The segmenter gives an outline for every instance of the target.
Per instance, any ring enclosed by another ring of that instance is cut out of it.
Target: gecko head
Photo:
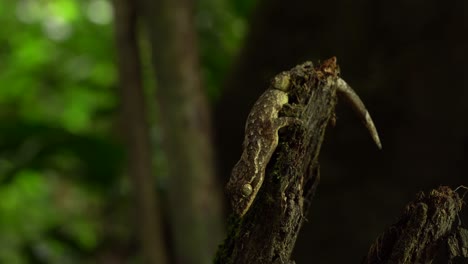
[[[232,209],[237,216],[241,217],[249,210],[250,206],[255,198],[256,194],[253,187],[251,182],[244,180],[241,180],[233,182],[229,182],[226,189],[228,191]]]
[[[237,216],[241,217],[247,212],[250,207],[250,206],[255,198],[254,190],[252,186],[249,182],[245,182],[245,183],[238,185],[235,186],[237,187],[232,186],[228,187],[230,194],[232,208],[234,212]]]
[[[246,141],[244,145],[244,150],[240,159],[232,169],[231,176],[226,186],[226,190],[228,193],[234,214],[239,217],[243,217],[247,211],[248,211],[256,197],[259,190],[262,184],[264,176],[264,170],[260,165],[258,160],[262,158],[258,157],[260,150],[259,141],[254,142]],[[254,145],[258,145],[254,149]]]
[[[275,76],[272,81],[272,87],[279,90],[284,91],[288,91],[290,86],[290,80],[291,76],[289,72],[288,71],[284,71]]]

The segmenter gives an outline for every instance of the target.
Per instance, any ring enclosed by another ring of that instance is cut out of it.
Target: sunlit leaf
[[[53,1],[46,1],[47,8],[50,14],[50,15],[62,17],[65,21],[70,21],[70,22],[78,19],[80,10],[80,6],[77,4],[80,2],[73,0],[55,0]]]

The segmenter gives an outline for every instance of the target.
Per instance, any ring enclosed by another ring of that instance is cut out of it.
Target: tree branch
[[[286,116],[297,115],[304,123],[300,126],[291,126],[280,131],[280,142],[276,151],[269,163],[265,175],[265,180],[252,206],[243,218],[239,219],[231,216],[228,237],[220,248],[215,263],[291,263],[290,258],[298,234],[307,214],[312,197],[319,182],[319,167],[318,158],[326,127],[333,115],[336,102],[336,89],[335,84],[339,73],[333,68],[331,72],[323,71],[322,66],[314,68],[309,61],[290,70],[292,87],[289,96],[290,107],[279,113]]]
[[[416,199],[407,205],[402,215],[398,221],[387,229],[374,243],[370,248],[368,254],[362,263],[465,263],[468,259],[468,231],[461,227],[460,219],[458,215],[462,208],[462,201],[456,192],[447,187],[442,186],[426,195],[422,192],[418,194]]]

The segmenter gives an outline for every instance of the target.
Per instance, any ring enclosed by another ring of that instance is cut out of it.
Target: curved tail
[[[377,130],[371,117],[363,102],[352,88],[342,79],[338,77],[337,84],[337,91],[341,97],[345,99],[351,106],[358,115],[370,133],[372,138],[379,149],[382,149],[382,146]]]

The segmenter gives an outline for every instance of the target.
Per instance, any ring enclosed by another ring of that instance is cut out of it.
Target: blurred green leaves
[[[26,259],[20,259],[23,257],[17,253],[21,250],[25,241],[33,241],[39,239],[40,234],[46,230],[49,226],[55,222],[52,216],[54,215],[53,208],[48,206],[49,202],[47,196],[50,190],[45,182],[41,180],[40,176],[37,172],[29,171],[24,171],[17,174],[14,181],[8,185],[4,185],[0,187],[0,231],[2,235],[0,238],[0,262],[5,263],[25,263]]]
[[[82,134],[78,135],[68,132],[63,129],[39,124],[15,122],[9,122],[5,120],[0,126],[0,157],[9,164],[15,164],[3,169],[0,166],[0,182],[8,182],[15,173],[24,168],[30,168],[38,170],[52,169],[59,173],[63,173],[68,178],[78,180],[90,186],[105,187],[110,187],[121,170],[123,161],[123,154],[121,146],[108,140],[95,135],[90,135]]]
[[[0,233],[0,263],[81,263],[80,259],[95,249],[100,242],[99,226],[106,223],[100,220],[97,211],[103,198],[114,189],[121,173],[124,153],[122,147],[113,140],[117,106],[116,83],[116,72],[113,60],[112,12],[110,2],[102,0],[77,1],[69,0],[38,1],[33,0],[0,0],[0,21],[4,26],[0,27]]]
[[[89,209],[82,202],[80,190],[72,185],[67,185],[60,181],[44,181],[43,175],[35,171],[25,170],[17,173],[10,183],[0,186],[0,233],[0,263],[34,263],[38,262],[49,263],[64,263],[63,261],[73,256],[73,252],[63,241],[57,240],[52,231],[59,228],[62,235],[75,242],[74,247],[84,251],[96,246],[97,227],[93,218],[89,216]]]
[[[49,204],[48,197],[50,190],[49,186],[41,179],[41,175],[37,172],[33,171],[22,171],[17,173],[15,179],[8,185],[4,185],[0,187],[0,228],[2,235],[2,242],[9,241],[13,242],[18,241],[18,234],[23,236],[28,239],[33,239],[37,234],[39,230],[43,230],[55,220],[50,217],[54,215],[53,208],[45,206]],[[1,249],[5,246],[0,246]],[[28,210],[23,209],[28,208]]]
[[[125,155],[121,145],[114,140],[120,136],[117,127],[118,100],[116,79],[117,75],[114,57],[113,17],[111,1],[104,0],[0,0],[0,114],[0,263],[80,263],[96,250],[102,241],[114,236],[105,234],[103,230],[125,230],[118,235],[119,239],[129,239],[131,231],[123,220],[109,222],[102,214],[103,208],[112,208],[112,215],[120,216],[128,211],[127,191],[119,190]],[[209,0],[199,0],[196,17],[199,33],[201,59],[206,88],[211,99],[215,100],[220,94],[222,81],[243,39],[247,26],[245,20],[255,1]],[[145,76],[147,80],[155,77]],[[143,49],[142,54],[149,53]]]
[[[116,107],[116,94],[111,90],[115,89],[116,75],[113,60],[113,41],[109,18],[102,18],[98,15],[87,15],[90,6],[99,7],[103,10],[107,4],[107,16],[110,16],[110,5],[106,0],[104,5],[99,0],[87,1],[60,0],[50,1],[20,0],[16,1],[1,0],[1,5],[7,7],[0,15],[3,19],[8,20],[7,27],[0,28],[0,50],[0,82],[3,86],[0,90],[0,113],[4,116],[16,116],[23,119],[49,123],[67,128],[71,131],[88,131],[92,128],[96,112],[109,112]],[[6,10],[17,10],[10,13]],[[94,23],[98,19],[100,24]]]

